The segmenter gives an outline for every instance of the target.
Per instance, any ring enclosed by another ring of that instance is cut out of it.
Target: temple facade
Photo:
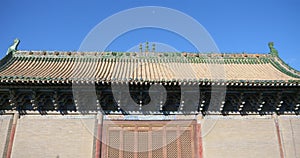
[[[300,154],[297,150],[300,146],[300,140],[297,136],[300,132],[300,124],[298,115],[300,111],[300,72],[290,67],[282,61],[272,43],[269,43],[270,53],[260,54],[241,53],[237,54],[226,53],[218,54],[214,53],[120,52],[82,52],[20,51],[15,48],[9,49],[8,53],[0,62],[0,154],[4,157],[133,157],[176,157],[181,158],[200,157],[296,157]]]

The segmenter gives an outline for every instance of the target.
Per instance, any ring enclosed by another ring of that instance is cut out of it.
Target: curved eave
[[[10,66],[8,65],[13,62],[12,61],[14,55],[11,51],[11,53],[5,55],[0,61],[0,72],[4,69],[6,68],[4,67]]]
[[[291,87],[300,86],[300,80],[286,80],[288,81],[280,80],[227,80],[229,81],[221,80],[207,80],[209,79],[201,80],[187,80],[165,81],[150,80],[146,81],[137,80],[127,81],[123,81],[99,80],[91,80],[93,79],[87,80],[65,79],[34,78],[28,78],[10,77],[6,76],[4,78],[0,76],[0,84],[13,84],[11,85],[20,84],[24,84],[43,85],[47,84],[48,85],[54,85],[58,84],[67,85],[75,84],[84,85],[109,85],[113,84],[116,85],[120,84],[120,85],[124,84],[128,85],[163,85],[168,86],[166,85],[173,86],[188,85],[211,86],[233,86],[237,87],[241,86],[252,87]]]
[[[292,77],[299,78],[300,81],[300,71],[297,70],[291,67],[287,64],[278,56],[274,56],[273,59],[275,63],[276,61],[277,65],[278,66],[275,66],[277,69],[286,74]]]

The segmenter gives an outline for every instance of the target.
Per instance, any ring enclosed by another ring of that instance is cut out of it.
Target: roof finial
[[[142,42],[141,44],[140,42],[139,47],[140,52],[142,52]]]
[[[155,43],[153,43],[152,46],[152,52],[155,52]]]
[[[144,51],[148,52],[149,50],[149,42],[146,42],[146,50]]]
[[[20,41],[17,37],[14,41],[14,42],[8,49],[6,54],[13,53],[11,52],[16,52],[17,50],[18,44],[19,46]]]
[[[274,47],[274,42],[269,42],[268,45],[270,50],[270,54],[274,56],[278,56],[278,52]]]

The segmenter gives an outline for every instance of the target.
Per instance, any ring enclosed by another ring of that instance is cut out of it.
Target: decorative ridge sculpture
[[[269,42],[268,45],[270,50],[270,54],[273,56],[278,56],[278,52],[274,47],[274,42]]]
[[[16,52],[17,50],[18,44],[19,46],[20,41],[17,37],[14,41],[14,42],[8,49],[6,54],[8,54],[12,52]]]

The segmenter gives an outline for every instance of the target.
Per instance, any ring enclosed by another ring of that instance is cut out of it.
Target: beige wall
[[[210,118],[212,119],[202,119],[202,127],[204,158],[221,158],[245,157],[249,158],[251,157],[255,158],[260,157],[271,157],[273,158],[280,157],[278,142],[274,120],[270,118],[248,118],[246,119],[238,116],[237,118],[223,118],[219,117],[218,119]]]
[[[10,121],[12,118],[12,116],[3,115],[2,117],[0,114],[0,157],[2,157],[4,152],[7,139],[9,139],[8,132]]]
[[[45,157],[53,158],[80,157],[84,158],[93,157],[93,147],[95,128],[95,119],[90,117],[84,118],[79,118],[75,116],[30,116],[26,115],[21,117],[18,121],[17,125],[15,138],[12,153],[12,157],[16,158],[23,157],[29,158],[33,157],[40,158],[40,157],[47,158]]]
[[[300,134],[300,117],[298,118],[292,117],[294,118],[287,117],[281,116],[283,117],[279,117],[279,125],[281,130],[280,130],[282,137],[282,144],[285,158],[291,158],[300,157]]]
[[[47,116],[33,115],[26,115],[18,119],[15,137],[12,152],[12,157],[49,157],[53,158],[76,157],[94,157],[94,137],[96,121],[95,116],[71,116],[51,115]],[[208,116],[201,120],[202,131],[203,156],[206,158],[216,158],[220,157],[224,158],[241,157],[271,157],[273,158],[280,157],[279,146],[274,118],[270,116],[260,117],[262,116],[229,116],[225,117],[219,116]],[[294,116],[278,116],[283,153],[286,158],[293,158],[300,155],[300,117]],[[0,157],[3,155],[9,127],[11,116],[6,115],[0,116]]]

